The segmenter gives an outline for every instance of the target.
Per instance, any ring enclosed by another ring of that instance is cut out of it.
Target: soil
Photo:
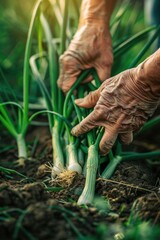
[[[51,180],[52,154],[50,135],[46,127],[40,129],[35,129],[28,137],[28,141],[33,145],[32,140],[36,136],[38,140],[34,148],[30,148],[32,157],[24,162],[21,160],[21,165],[16,162],[16,149],[8,150],[0,153],[1,166],[13,169],[28,177],[24,178],[15,174],[9,174],[0,172],[0,240],[18,239],[23,240],[29,239],[33,240],[38,239],[48,240],[53,239],[61,240],[66,239],[124,239],[115,237],[121,223],[127,224],[132,215],[132,220],[137,218],[145,221],[149,220],[151,224],[156,225],[160,224],[160,179],[158,175],[158,169],[159,165],[151,164],[146,160],[138,161],[122,162],[117,169],[111,179],[103,179],[98,177],[96,183],[96,200],[94,204],[89,206],[78,206],[76,202],[83,188],[85,180],[83,175],[80,176],[73,172],[65,172],[57,177],[55,180]],[[147,137],[149,141],[143,139],[143,145],[140,137],[134,143],[134,149],[146,150],[158,149],[157,140],[152,141],[152,139]],[[5,142],[12,141],[5,137]]]

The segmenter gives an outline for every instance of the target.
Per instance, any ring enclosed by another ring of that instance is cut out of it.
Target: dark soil
[[[85,179],[77,174],[64,172],[63,175],[59,175],[53,182],[50,178],[52,158],[51,142],[49,138],[49,133],[45,128],[34,132],[28,137],[28,141],[32,141],[36,136],[39,140],[34,150],[31,147],[32,159],[25,160],[25,164],[20,166],[15,164],[16,157],[14,148],[0,154],[1,166],[14,169],[28,177],[27,179],[21,177],[15,174],[0,173],[0,240],[18,239],[22,240],[29,239],[33,240],[38,239],[48,240],[53,239],[61,240],[66,239],[81,239],[86,236],[89,236],[84,239],[124,239],[122,238],[114,238],[119,230],[116,226],[124,225],[131,219],[149,220],[152,225],[158,225],[160,222],[160,194],[159,185],[160,179],[158,175],[158,165],[151,165],[146,160],[140,161],[124,162],[120,164],[112,178],[107,180],[98,178],[96,184],[96,201],[92,206],[84,207],[77,206],[76,202],[83,188]],[[143,146],[140,147],[141,139],[135,141],[134,148],[147,151],[151,145],[148,141],[144,142]],[[157,149],[157,143],[155,143],[155,149]],[[108,225],[110,230],[108,231]]]

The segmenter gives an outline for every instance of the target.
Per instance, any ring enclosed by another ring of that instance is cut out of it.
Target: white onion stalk
[[[62,149],[62,144],[61,144],[59,135],[58,130],[56,127],[53,127],[52,130],[52,139],[53,155],[53,163],[54,165],[52,169],[52,175],[51,173],[52,178],[55,178],[55,176],[63,171],[64,171],[64,159]]]
[[[98,167],[98,150],[96,145],[91,145],[88,150],[87,167],[86,177],[85,186],[81,195],[79,198],[77,203],[80,205],[85,204],[90,204],[92,203],[94,199],[95,189],[96,176]]]
[[[26,143],[23,135],[21,134],[17,134],[17,139],[16,137],[17,141],[18,153],[18,158],[21,159],[26,159],[27,157],[27,152]]]
[[[67,165],[67,168],[68,170],[76,172],[80,174],[82,173],[82,168],[78,162],[78,159],[77,152],[75,144],[72,143],[66,146]]]

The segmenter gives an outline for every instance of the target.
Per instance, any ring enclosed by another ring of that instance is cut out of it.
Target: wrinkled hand
[[[123,72],[118,75],[107,80],[101,85],[99,89],[90,93],[85,98],[76,100],[76,104],[81,107],[89,108],[94,107],[94,110],[79,124],[72,129],[72,135],[78,136],[89,131],[94,128],[102,125],[106,129],[100,143],[100,150],[103,155],[106,155],[112,147],[118,136],[123,144],[128,144],[132,142],[133,136],[133,131],[138,131],[141,127],[153,113],[157,107],[160,97],[160,92],[155,94],[150,87],[149,80],[145,79],[144,74],[140,74],[139,68],[143,72],[143,66],[139,64],[139,67],[129,70]],[[159,84],[159,91],[160,89],[160,82]]]
[[[76,80],[78,75],[84,70],[93,67],[97,70],[100,80],[103,81],[110,76],[110,72],[113,59],[110,34],[107,25],[103,23],[99,22],[82,24],[79,28],[67,50],[60,58],[60,76],[58,80],[58,85],[65,93],[69,90]],[[86,82],[91,81],[93,77],[89,76],[85,81]]]

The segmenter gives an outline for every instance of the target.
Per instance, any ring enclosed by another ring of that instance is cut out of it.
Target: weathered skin
[[[58,80],[58,86],[65,92],[67,92],[76,80],[78,75],[84,70],[93,67],[96,69],[100,79],[102,81],[110,77],[110,72],[113,60],[111,39],[109,29],[109,20],[115,4],[117,0],[83,0],[81,9],[81,13],[80,17],[79,26],[77,31],[66,52],[60,57],[60,76]],[[86,82],[92,80],[91,76],[85,80]]]
[[[94,109],[91,114],[86,117],[83,121],[72,129],[72,135],[78,136],[89,131],[95,127],[101,126],[105,127],[105,132],[100,143],[100,150],[103,155],[107,154],[115,142],[118,136],[123,144],[128,144],[132,141],[133,137],[133,132],[139,130],[149,117],[151,117],[158,105],[160,101],[160,50],[159,50],[152,55],[142,63],[138,67],[127,70],[107,80],[101,85],[99,89],[91,93],[84,98],[76,100],[76,104],[81,107],[89,108],[94,107]]]

